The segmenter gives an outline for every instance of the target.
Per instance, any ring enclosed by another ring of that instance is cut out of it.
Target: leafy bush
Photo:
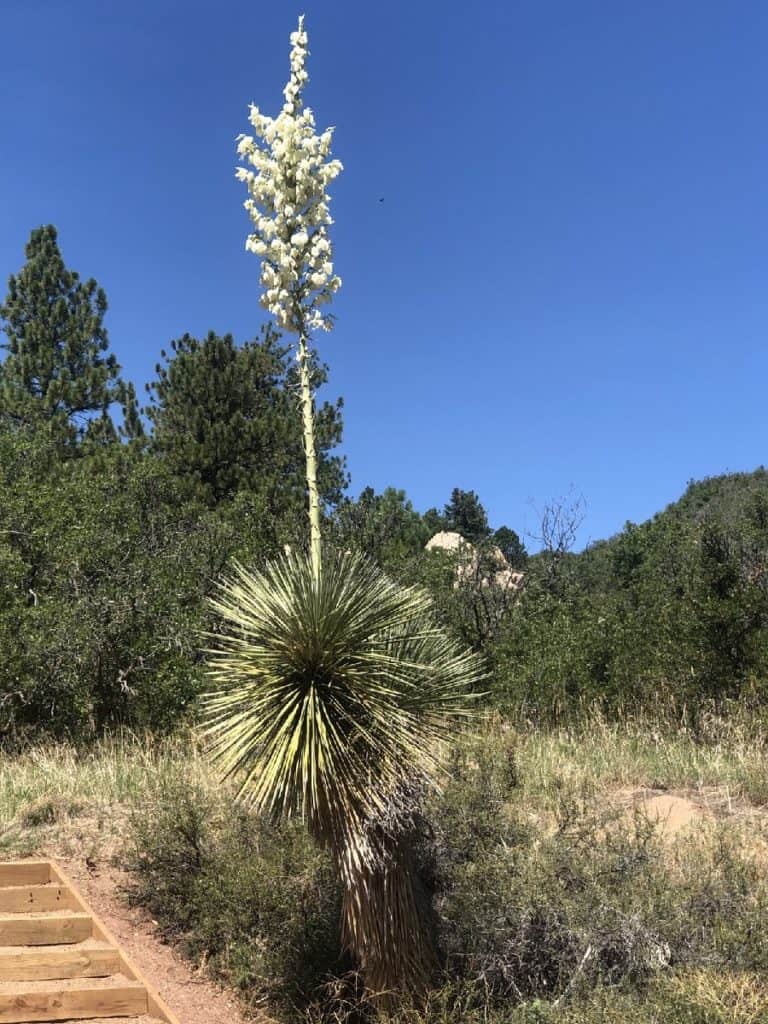
[[[83,738],[119,726],[164,730],[174,726],[193,704],[201,684],[200,632],[211,619],[204,600],[231,554],[252,557],[272,540],[262,535],[259,513],[244,496],[228,508],[213,513],[180,499],[177,484],[160,461],[115,448],[97,457],[58,461],[41,435],[0,432],[0,564],[5,584],[0,592],[0,734],[7,741],[45,733]]]
[[[153,797],[151,804],[136,808],[133,818],[135,884],[130,894],[133,901],[149,908],[167,938],[174,940],[189,958],[206,964],[215,977],[238,990],[251,1008],[267,1002],[286,1011],[304,1001],[331,973],[342,974],[349,966],[339,954],[341,897],[331,859],[317,849],[301,825],[269,823],[192,783],[178,779]]]
[[[768,472],[759,470],[752,474],[735,474],[691,485],[681,500],[642,525],[627,524],[622,533],[581,553],[554,560],[545,552],[528,561],[524,598],[514,606],[490,654],[495,669],[497,702],[541,719],[563,718],[593,703],[614,714],[663,705],[695,722],[698,709],[706,703],[748,699],[758,704],[764,699],[768,677]]]

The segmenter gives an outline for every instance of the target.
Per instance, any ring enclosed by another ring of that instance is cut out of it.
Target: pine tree
[[[174,475],[187,481],[194,495],[213,507],[243,491],[261,497],[276,515],[284,515],[307,501],[302,438],[296,408],[296,371],[288,357],[288,349],[269,326],[260,339],[237,346],[231,335],[220,336],[211,332],[201,341],[187,334],[171,343],[171,353],[162,353],[165,362],[156,366],[157,379],[147,387],[154,402],[144,411],[154,427],[150,443],[152,449],[166,460]],[[318,470],[320,493],[324,502],[339,502],[345,482],[343,461],[329,452],[341,440],[341,402],[324,404],[317,412]],[[323,367],[313,367],[315,386],[326,378]]]
[[[445,506],[444,513],[448,529],[459,533],[467,540],[476,544],[486,540],[491,532],[488,522],[487,514],[477,495],[474,491],[464,491],[455,487],[452,492],[450,501]]]
[[[133,387],[122,381],[116,357],[108,352],[109,344],[103,321],[107,308],[106,296],[95,280],[81,281],[79,275],[65,266],[58,244],[56,227],[49,225],[34,229],[25,250],[27,260],[18,275],[10,275],[7,299],[0,309],[7,339],[5,360],[0,365],[0,415],[9,423],[44,428],[63,449],[76,450],[84,443],[105,445],[119,436],[108,410],[116,402],[123,406],[125,426],[121,433],[129,437],[142,433]]]

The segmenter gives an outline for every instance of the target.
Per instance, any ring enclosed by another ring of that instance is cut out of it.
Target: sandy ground
[[[633,813],[638,813],[658,827],[661,834],[671,838],[686,830],[696,826],[702,822],[714,820],[714,815],[708,807],[685,796],[640,789],[621,791],[618,795],[625,799]]]

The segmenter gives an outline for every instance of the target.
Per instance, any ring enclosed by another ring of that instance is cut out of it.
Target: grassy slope
[[[514,748],[520,789],[535,806],[561,792],[564,783],[575,789],[599,792],[607,787],[638,786],[696,791],[714,787],[755,805],[768,804],[768,730],[760,722],[712,717],[696,737],[690,730],[659,729],[654,723],[635,718],[616,723],[597,716],[579,727],[547,730],[518,728],[491,718],[476,730],[479,734],[504,737],[504,744]],[[41,801],[69,801],[92,810],[107,810],[144,799],[167,780],[182,776],[214,789],[219,785],[193,740],[186,736],[165,741],[128,734],[96,743],[82,752],[67,744],[46,744],[16,755],[0,754],[0,827],[7,839],[9,830]]]
[[[483,726],[481,743],[468,739],[457,747],[453,778],[435,812],[448,822],[446,843],[462,851],[459,861],[444,853],[452,886],[440,907],[450,924],[446,936],[461,958],[475,912],[482,932],[485,912],[497,911],[499,885],[519,911],[515,926],[530,918],[530,908],[520,902],[529,889],[535,904],[557,918],[572,940],[550,999],[537,989],[481,1009],[465,984],[444,987],[424,1014],[405,1015],[411,1021],[575,1022],[768,1023],[768,990],[760,953],[768,911],[768,833],[763,808],[768,801],[768,737],[760,723],[710,720],[701,734],[661,732],[637,720],[612,725],[598,718],[576,730],[528,731],[491,719]],[[129,807],[139,807],[144,817],[173,823],[174,805],[167,797],[182,788],[224,810],[231,806],[189,738],[160,742],[126,735],[80,753],[65,745],[43,747],[0,760],[0,857],[75,848],[90,856],[124,855]],[[670,967],[639,979],[629,969],[615,985],[588,983],[594,952],[581,970],[582,959],[617,914],[625,921],[659,919],[658,929],[677,950]],[[675,791],[712,810],[712,819],[690,833],[662,843],[655,829],[619,813],[628,791],[639,787]],[[226,917],[228,958],[211,958],[219,976],[244,992],[258,984],[260,998],[269,990],[246,955],[260,914],[252,914],[242,951],[233,935],[238,923]],[[262,870],[295,874],[306,853],[289,835],[292,851],[285,859],[263,839],[254,848]],[[263,880],[251,879],[253,899],[265,900]],[[486,960],[496,954],[495,937],[484,936]],[[210,827],[226,831],[231,814],[227,810]],[[545,928],[533,944],[544,948],[554,934]],[[736,918],[752,923],[737,933],[728,930]],[[496,795],[505,823],[493,822]],[[687,930],[707,937],[687,943]],[[187,943],[196,922],[185,921]],[[221,847],[232,857],[231,835]],[[513,871],[507,855],[515,842]],[[478,825],[490,831],[477,840]],[[278,957],[263,964],[286,964]],[[174,913],[170,900],[163,912]]]

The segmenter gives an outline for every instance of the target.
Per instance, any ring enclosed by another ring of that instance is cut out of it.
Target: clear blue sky
[[[533,530],[536,506],[574,486],[588,503],[580,543],[610,535],[628,519],[642,520],[679,495],[689,479],[768,462],[768,288],[768,132],[766,128],[768,5],[762,0],[649,0],[533,0],[463,4],[394,0],[384,4],[311,0],[298,9],[286,3],[150,0],[5,0],[2,6],[3,60],[0,66],[0,278],[20,268],[30,229],[54,222],[67,264],[106,287],[111,347],[139,388],[152,377],[160,348],[184,332],[230,331],[241,340],[255,335],[265,316],[258,304],[258,261],[242,249],[249,225],[235,177],[235,136],[248,129],[248,102],[276,114],[288,68],[288,36],[303,8],[310,38],[308,101],[321,127],[337,125],[335,152],[346,166],[334,189],[336,265],[345,282],[335,304],[337,330],[317,340],[331,371],[329,394],[345,396],[345,446],[355,494],[365,485],[403,487],[419,510],[445,503],[453,487],[476,490],[495,524]]]

